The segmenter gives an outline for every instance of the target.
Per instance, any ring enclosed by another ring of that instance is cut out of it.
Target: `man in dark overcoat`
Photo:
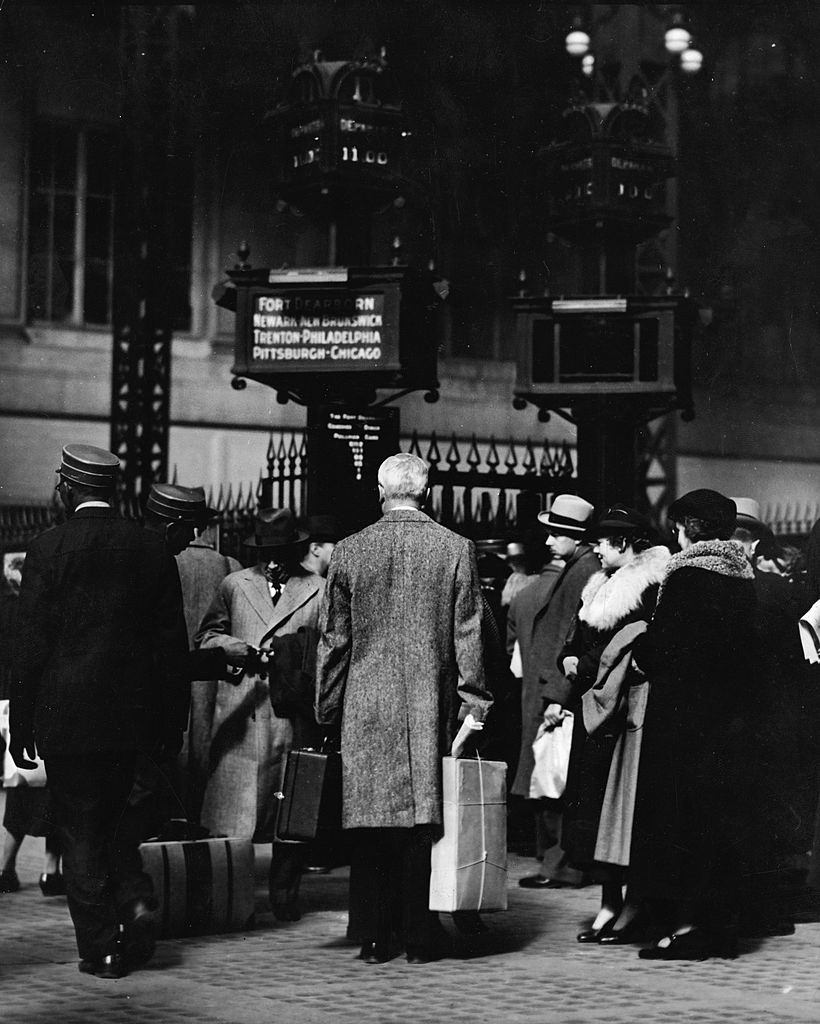
[[[430,850],[442,822],[441,759],[449,750],[461,716],[468,725],[481,725],[492,703],[485,681],[482,659],[482,603],[474,547],[469,541],[441,527],[420,510],[427,497],[427,466],[415,455],[399,454],[384,461],[377,476],[384,515],[378,522],[338,544],[331,561],[321,613],[317,673],[317,721],[327,726],[341,726],[343,777],[343,827],[352,831],[352,870],[372,880],[360,911],[361,959],[370,964],[390,959],[391,907],[400,904],[407,960],[423,964],[438,955],[436,944],[442,928],[429,909]]]
[[[565,494],[556,496],[549,511],[540,513],[537,519],[549,530],[546,542],[553,556],[564,561],[563,569],[550,587],[543,587],[544,600],[530,607],[531,614],[522,621],[517,635],[522,653],[522,666],[526,675],[537,676],[540,690],[541,713],[548,728],[556,727],[564,713],[564,704],[569,702],[570,685],[558,667],[558,660],[579,605],[582,591],[588,579],[601,567],[591,547],[583,542],[594,510],[591,504],[579,496]],[[582,872],[568,866],[560,846],[562,801],[543,798],[535,802],[536,853],[541,865],[536,873],[518,880],[524,888],[556,888],[581,884]],[[519,767],[513,791],[529,795],[529,779],[533,764],[531,754]]]
[[[20,595],[20,629],[16,679],[11,701],[15,759],[38,752],[45,760],[55,819],[61,834],[69,909],[74,923],[82,972],[109,978],[119,977],[154,951],[143,932],[153,898],[150,878],[142,872],[137,837],[120,823],[132,788],[138,751],[147,751],[159,759],[162,752],[179,749],[188,713],[188,688],[178,669],[188,648],[178,572],[162,538],[117,515],[112,506],[119,460],[113,454],[91,446],[71,444],[63,449],[58,488],[68,521],[38,536],[28,548]]]

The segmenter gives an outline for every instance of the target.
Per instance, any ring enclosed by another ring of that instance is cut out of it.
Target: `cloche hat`
[[[615,535],[638,535],[644,537],[649,537],[655,532],[650,519],[645,515],[634,509],[624,506],[615,506],[606,510],[598,521],[591,527],[589,532],[591,536],[599,537]]]
[[[538,520],[553,532],[574,537],[581,537],[585,534],[595,507],[584,499],[576,495],[562,494],[555,498],[549,510],[538,514]]]
[[[668,518],[676,523],[682,518],[688,516],[709,521],[721,521],[732,520],[736,517],[737,509],[733,500],[716,491],[704,488],[691,491],[679,498],[671,504],[668,510]]]

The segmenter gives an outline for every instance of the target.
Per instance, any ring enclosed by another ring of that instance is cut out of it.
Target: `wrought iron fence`
[[[510,440],[500,445],[494,438],[441,439],[434,433],[425,436],[415,432],[401,441],[402,449],[418,455],[429,463],[432,498],[431,513],[436,520],[476,540],[511,538],[532,524],[538,511],[548,506],[551,495],[573,490],[576,477],[572,450],[568,444]],[[265,463],[257,481],[208,491],[208,503],[222,514],[212,538],[222,552],[246,561],[245,538],[252,533],[255,514],[259,507],[291,507],[298,516],[306,513],[307,450],[304,431],[270,434]],[[59,520],[59,506],[55,503],[0,505],[0,551],[24,550],[32,538]],[[762,517],[781,541],[800,545],[820,517],[820,502],[769,504]],[[140,506],[133,500],[121,502],[119,512],[128,517],[141,520]]]

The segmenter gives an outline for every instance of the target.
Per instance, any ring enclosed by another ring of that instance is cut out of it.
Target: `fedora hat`
[[[586,532],[595,507],[584,499],[576,495],[562,494],[555,498],[549,510],[538,514],[538,521],[549,528],[554,533],[563,534],[573,537],[582,537]]]
[[[305,530],[297,528],[293,512],[289,509],[278,509],[271,508],[258,510],[256,517],[253,534],[244,541],[246,546],[263,549],[290,547],[300,544],[307,540],[309,535]]]
[[[120,460],[116,455],[106,450],[86,444],[68,444],[63,447],[60,466],[57,470],[62,479],[82,486],[106,490],[113,488],[120,468]]]
[[[597,522],[589,529],[590,536],[599,537],[617,535],[635,535],[643,537],[649,537],[655,532],[650,519],[645,515],[634,509],[624,506],[615,506],[606,510]]]
[[[760,518],[760,505],[756,500],[745,497],[732,498],[736,506],[736,520],[737,526],[748,530],[752,533],[759,534],[765,533],[769,529]]]
[[[298,522],[306,531],[310,541],[319,543],[339,541],[344,535],[339,523],[335,516],[327,514],[308,515],[305,520]]]
[[[220,513],[216,509],[208,508],[203,487],[186,487],[174,484],[158,483],[151,486],[146,509],[159,516],[170,521],[202,524],[219,517]]]
[[[670,505],[668,511],[668,518],[675,522],[687,516],[709,521],[723,521],[732,520],[736,517],[737,509],[733,500],[716,491],[704,488],[691,491],[679,498]]]

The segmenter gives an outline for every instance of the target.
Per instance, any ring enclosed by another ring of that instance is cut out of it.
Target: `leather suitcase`
[[[155,841],[141,844],[140,849],[144,870],[152,879],[158,907],[159,931],[162,938],[241,931],[252,927],[254,922],[254,851],[250,840],[234,838],[210,838],[193,841]]]
[[[287,754],[283,780],[282,792],[278,794],[279,800],[276,833],[277,840],[288,842],[303,842],[315,839],[320,830],[341,830],[341,756],[337,753],[323,753],[309,748],[292,750]]]

